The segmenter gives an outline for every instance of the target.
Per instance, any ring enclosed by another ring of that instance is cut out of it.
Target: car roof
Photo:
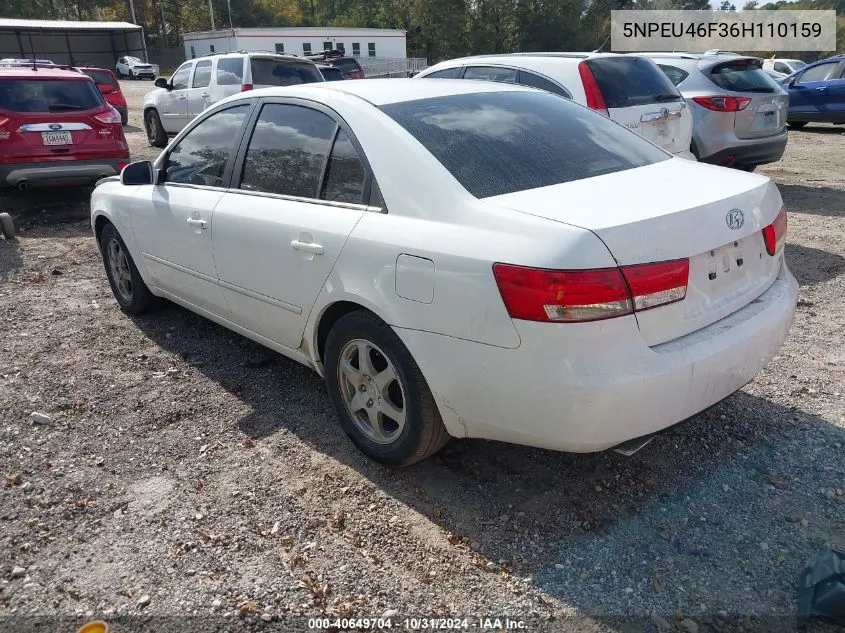
[[[444,79],[435,81],[421,81],[409,78],[381,78],[342,82],[318,82],[282,87],[270,87],[246,93],[241,93],[237,96],[247,98],[251,95],[260,96],[300,96],[323,100],[338,96],[337,94],[327,95],[326,91],[346,94],[358,97],[378,107],[389,104],[455,95],[494,92],[536,92],[533,88],[512,84],[482,81]]]
[[[64,79],[90,81],[89,77],[81,72],[59,68],[52,68],[41,66],[36,70],[31,67],[0,67],[0,77],[7,78],[52,79]]]
[[[579,60],[604,57],[621,57],[622,55],[614,53],[580,52],[521,52],[519,53],[506,53],[478,55],[452,59],[436,64],[439,67],[445,67],[455,65],[462,65],[468,62],[475,61],[506,62],[510,61],[517,62],[524,62],[533,58],[540,58],[546,60],[551,58]]]

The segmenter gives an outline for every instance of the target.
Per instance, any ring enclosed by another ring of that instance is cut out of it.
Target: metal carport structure
[[[59,64],[86,65],[114,68],[117,58],[130,55],[148,61],[145,37],[141,26],[125,22],[89,22],[4,19],[0,17],[0,58],[47,58]]]

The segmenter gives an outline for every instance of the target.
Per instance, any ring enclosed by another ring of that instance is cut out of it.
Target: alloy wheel
[[[393,364],[382,350],[372,342],[362,339],[353,339],[346,343],[341,351],[337,372],[344,404],[354,423],[363,434],[377,444],[390,444],[400,436],[405,426],[407,412],[405,392],[398,374]]]

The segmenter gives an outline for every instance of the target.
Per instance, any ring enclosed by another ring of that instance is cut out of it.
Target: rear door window
[[[774,71],[785,74],[790,74],[791,72],[790,68],[785,64],[781,62],[776,62],[774,65]]]
[[[268,58],[251,58],[252,79],[253,85],[272,86],[285,86],[324,81],[318,70],[313,64],[276,60]]]
[[[759,59],[739,59],[719,64],[713,67],[709,73],[711,81],[721,88],[733,92],[772,93],[778,92],[779,88],[775,81],[761,69],[762,63]]]
[[[667,76],[649,60],[639,57],[619,57],[591,58],[587,63],[598,85],[607,108],[621,108],[665,102],[681,101],[682,97]]]
[[[689,76],[688,72],[680,68],[665,64],[658,64],[658,66],[674,85],[677,86]]]
[[[280,104],[268,104],[263,107],[250,139],[243,165],[240,188],[249,191],[258,191],[307,198],[317,198],[319,184],[337,127],[334,121],[326,115],[308,107]]]
[[[467,66],[463,78],[463,79],[472,80],[480,80],[510,83],[516,83],[516,69],[482,66]]]
[[[558,96],[542,92],[526,91],[503,91],[446,96],[385,105],[380,108],[414,136],[454,177],[473,196],[481,198],[568,182],[643,166],[669,159],[669,154],[606,117]]]
[[[192,82],[192,88],[203,88],[208,86],[211,78],[212,62],[209,60],[205,60],[197,63]]]
[[[244,60],[242,57],[230,58],[219,58],[217,66],[216,79],[218,85],[238,85],[242,84],[243,78]]]
[[[551,81],[531,72],[524,70],[519,70],[519,83],[523,85],[534,87],[555,94],[571,99],[571,95],[561,87]]]
[[[34,80],[0,79],[0,110],[15,112],[38,113],[83,111],[97,108],[105,104],[104,98],[91,80]]]

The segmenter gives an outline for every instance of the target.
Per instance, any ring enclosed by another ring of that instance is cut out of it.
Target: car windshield
[[[754,59],[742,59],[719,64],[713,67],[710,72],[710,80],[722,89],[735,92],[772,93],[778,92],[779,88],[772,78],[761,69],[761,61]]]
[[[252,58],[251,63],[253,84],[265,86],[285,86],[324,81],[321,74],[314,64],[278,60],[267,58]]]
[[[558,96],[543,92],[503,92],[455,95],[384,105],[381,109],[414,136],[475,197],[482,198],[578,180],[648,165],[671,158],[667,153],[604,116]]]
[[[91,110],[105,104],[103,97],[90,80],[41,80],[19,79],[0,79],[0,109],[15,112],[42,113]]]

